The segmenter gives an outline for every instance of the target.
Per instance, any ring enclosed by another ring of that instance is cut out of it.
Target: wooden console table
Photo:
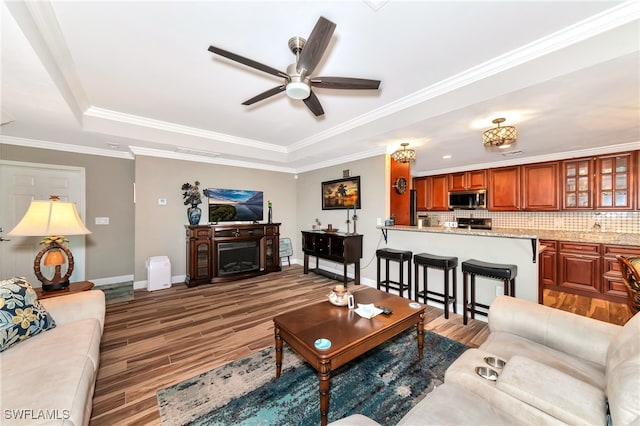
[[[231,281],[268,273],[281,270],[279,256],[279,229],[280,223],[271,223],[267,224],[228,224],[185,226],[186,232],[186,241],[187,271],[185,279],[187,286],[192,287],[199,284]],[[236,263],[240,265],[237,272],[224,269],[228,261],[220,262],[220,254],[232,250],[235,244],[239,250],[248,247],[259,250],[258,258],[240,258]],[[243,265],[247,263],[252,263],[245,269]]]
[[[363,236],[359,234],[333,233],[321,231],[302,231],[302,250],[304,254],[304,267],[303,271],[306,275],[309,270],[309,256],[316,256],[316,262],[315,273],[322,273],[318,266],[318,259],[321,258],[337,262],[343,263],[344,267],[344,272],[343,279],[345,286],[348,280],[347,273],[347,266],[350,262],[354,264],[354,281],[356,285],[360,285],[360,261],[363,252],[362,243]]]

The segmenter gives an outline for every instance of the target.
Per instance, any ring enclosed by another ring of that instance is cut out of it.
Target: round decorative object
[[[333,290],[329,293],[328,297],[329,301],[334,305],[339,306],[347,306],[348,304],[348,297],[351,293],[350,292],[346,290],[340,291]]]
[[[201,215],[201,209],[195,205],[188,208],[187,212],[190,225],[198,225],[200,221]]]
[[[407,188],[407,180],[403,177],[399,177],[395,180],[394,187],[395,189],[398,194],[403,194],[406,192]]]
[[[34,271],[35,275],[42,284],[42,288],[47,291],[63,289],[69,286],[69,278],[71,277],[74,267],[74,259],[70,250],[64,245],[52,242],[39,251],[34,261]],[[66,262],[68,266],[67,270],[64,276],[61,275],[61,265],[56,265],[54,276],[50,279],[44,277],[41,271],[41,262],[44,256],[46,259],[46,254],[50,251],[59,251],[64,252],[66,258]]]
[[[325,350],[330,348],[331,346],[331,341],[328,339],[322,338],[315,340],[314,345],[315,347],[320,350]]]

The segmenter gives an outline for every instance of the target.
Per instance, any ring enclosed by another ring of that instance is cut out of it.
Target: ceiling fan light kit
[[[504,118],[497,118],[491,121],[498,126],[487,130],[483,133],[483,145],[488,148],[494,147],[503,148],[509,148],[517,139],[517,129],[513,126],[506,126],[500,127],[500,124],[507,120]]]
[[[257,102],[268,98],[284,91],[290,99],[302,100],[309,109],[317,116],[323,115],[324,111],[317,97],[310,88],[313,86],[330,89],[355,90],[377,90],[380,84],[379,80],[342,77],[310,77],[326,50],[335,29],[336,25],[324,17],[320,17],[307,40],[301,37],[293,37],[289,39],[288,44],[289,48],[296,57],[296,62],[288,66],[286,73],[266,65],[214,46],[209,47],[209,51],[258,70],[284,79],[284,84],[268,90],[242,103],[244,105],[251,105]]]

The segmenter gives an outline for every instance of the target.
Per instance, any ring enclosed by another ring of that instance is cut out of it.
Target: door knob
[[[8,241],[12,241],[9,239],[5,239],[4,237],[0,236],[0,242]]]

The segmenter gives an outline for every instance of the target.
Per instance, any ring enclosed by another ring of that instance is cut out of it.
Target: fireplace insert
[[[256,271],[260,269],[260,250],[259,241],[250,241],[246,242],[226,242],[217,244],[218,255],[217,272],[218,277],[233,275],[252,271]]]

